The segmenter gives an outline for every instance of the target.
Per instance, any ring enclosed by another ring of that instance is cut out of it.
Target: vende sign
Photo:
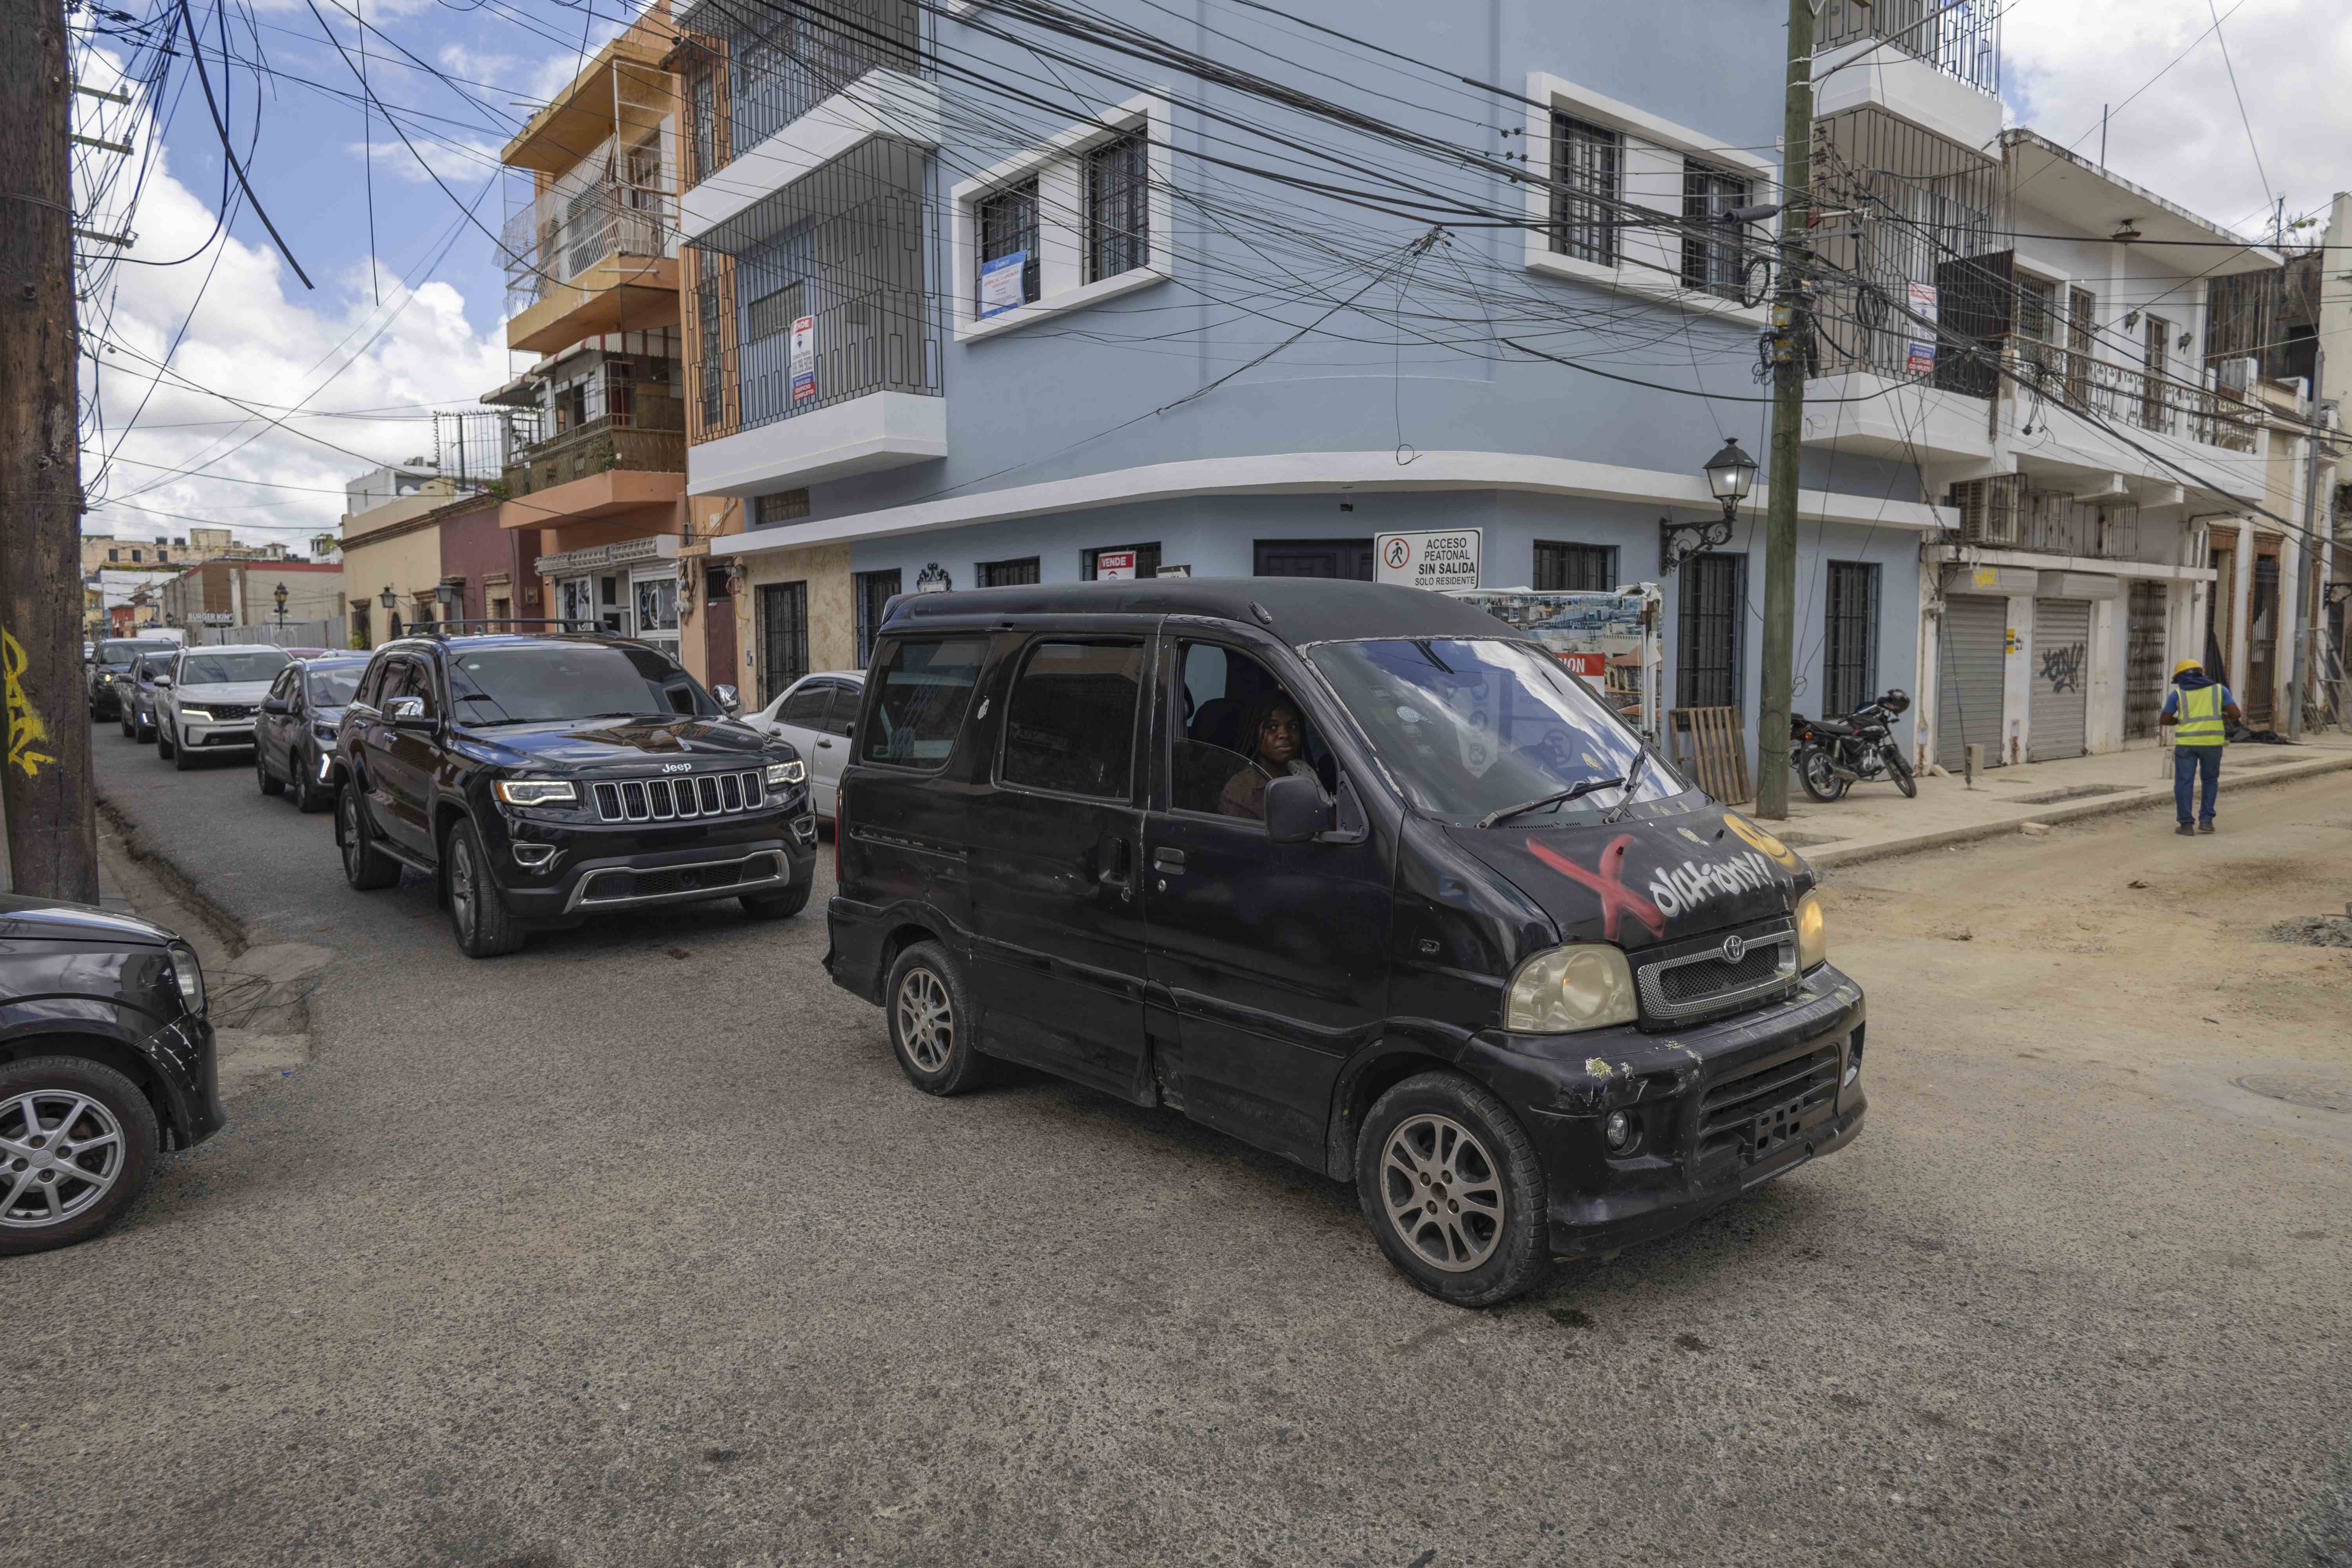
[[[1132,550],[1098,552],[1096,560],[1096,576],[1101,580],[1133,579],[1137,574],[1137,552]]]
[[[1482,529],[1385,533],[1375,536],[1376,581],[1433,590],[1479,587]]]

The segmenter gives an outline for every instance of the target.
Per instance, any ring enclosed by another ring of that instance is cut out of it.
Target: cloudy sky
[[[490,237],[506,216],[495,150],[621,24],[617,0],[256,0],[229,8],[228,50],[240,66],[219,74],[216,10],[191,0],[222,107],[259,200],[316,288],[305,289],[242,200],[222,241],[214,238],[225,176],[218,136],[182,46],[163,93],[161,126],[139,130],[148,174],[126,217],[120,186],[110,208],[137,241],[85,311],[84,325],[105,345],[100,370],[87,377],[85,479],[94,492],[86,531],[151,539],[206,521],[297,546],[336,523],[343,482],[373,461],[430,454],[424,408],[467,405],[521,365],[500,347],[506,290]],[[2106,158],[2116,172],[2220,223],[2263,233],[2277,195],[2292,217],[2319,212],[2352,173],[2352,7],[2338,0],[2146,0],[2089,6],[2077,0],[2005,0],[2003,85],[2011,119],[2095,156],[2102,101],[2113,104]],[[378,115],[363,127],[355,76],[361,16],[368,23],[367,79],[380,99],[399,108],[414,151]],[[126,132],[111,108],[85,100],[86,131]],[[136,57],[121,37],[92,39],[117,64]],[[82,68],[102,81],[105,59]],[[349,56],[323,41],[330,26]]]

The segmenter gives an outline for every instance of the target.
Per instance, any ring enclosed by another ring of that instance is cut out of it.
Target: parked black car
[[[177,650],[175,648],[141,654],[132,666],[129,681],[117,686],[121,729],[124,736],[142,742],[153,742],[158,737],[156,678],[167,677]]]
[[[194,951],[169,931],[143,920],[54,900],[0,893],[0,1254],[25,1253],[83,1241],[103,1230],[134,1200],[152,1173],[158,1149],[191,1147],[225,1126],[202,969]]]
[[[767,738],[730,716],[731,688],[713,697],[667,655],[644,644],[604,636],[439,635],[404,638],[378,648],[344,714],[330,763],[339,790],[336,837],[350,885],[362,891],[395,884],[404,864],[435,876],[463,952],[478,958],[513,951],[530,929],[574,924],[601,910],[735,897],[756,917],[796,915],[809,898],[816,833],[803,761],[787,742]]]
[[[129,682],[134,659],[149,652],[176,653],[179,645],[165,639],[104,639],[96,644],[87,675],[87,694],[90,719],[95,722],[121,717],[121,694]]]
[[[257,784],[262,795],[278,795],[291,790],[296,805],[305,813],[324,810],[333,800],[328,772],[341,719],[371,660],[368,654],[326,655],[299,661],[282,670],[259,706],[255,722],[255,761]]]
[[[1856,1135],[1864,1117],[1862,991],[1832,966],[1811,869],[1780,841],[1687,784],[1539,645],[1476,608],[1434,594],[1356,582],[1257,579],[1140,581],[904,595],[886,612],[838,798],[827,970],[838,984],[881,1006],[903,1071],[932,1094],[970,1089],[997,1057],[1035,1065],[1141,1105],[1162,1105],[1354,1185],[1383,1252],[1423,1290],[1467,1307],[1500,1302],[1537,1283],[1550,1258],[1600,1255],[1666,1232]]]

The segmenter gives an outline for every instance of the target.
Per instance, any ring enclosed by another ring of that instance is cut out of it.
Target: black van
[[[837,984],[883,1008],[901,1067],[919,1089],[949,1095],[975,1086],[993,1058],[1029,1063],[1142,1105],[1162,1105],[1357,1186],[1364,1215],[1391,1260],[1430,1294],[1469,1307],[1501,1302],[1538,1283],[1549,1258],[1602,1255],[1670,1230],[1854,1136],[1864,1114],[1861,989],[1830,965],[1811,870],[1780,841],[1687,784],[1536,643],[1471,605],[1415,590],[1353,582],[1250,578],[1035,585],[900,597],[880,628],[840,798],[827,970]]]

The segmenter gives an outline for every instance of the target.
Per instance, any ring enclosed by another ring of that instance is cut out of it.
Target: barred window
[[[716,84],[708,55],[698,53],[698,63],[692,76],[689,116],[694,180],[708,179],[718,171]]]
[[[1686,287],[1731,299],[1738,299],[1746,259],[1742,226],[1724,221],[1724,215],[1750,202],[1748,179],[1693,159],[1685,162],[1684,182],[1684,216],[1688,225],[1708,227],[1686,226],[1683,240],[1682,279]]]
[[[698,368],[702,426],[708,430],[722,422],[724,374],[719,290],[714,279],[704,277],[696,291],[699,335]],[[711,266],[707,258],[702,266]]]
[[[804,314],[805,288],[803,282],[796,280],[752,300],[748,310],[747,342],[756,342],[789,331],[793,322]]]
[[[753,505],[755,526],[763,528],[810,516],[810,491],[803,488],[761,495],[755,499]]]
[[[1556,184],[1552,206],[1552,249],[1557,253],[1604,266],[1616,264],[1615,236],[1622,163],[1622,138],[1618,132],[1556,112],[1552,119],[1553,175]]]
[[[1534,542],[1535,566],[1534,588],[1539,592],[1606,592],[1615,585],[1613,546],[1538,541]]]
[[[1087,230],[1087,282],[1095,282],[1148,265],[1150,258],[1149,226],[1149,142],[1146,132],[1139,127],[1089,151],[1084,160]]]
[[[979,276],[985,277],[992,263],[1018,253],[1022,255],[1022,302],[1034,302],[1041,297],[1038,246],[1038,185],[1034,177],[998,191],[976,203],[974,213],[979,239]],[[986,311],[987,302],[979,296],[977,277],[974,283],[980,310]]]

